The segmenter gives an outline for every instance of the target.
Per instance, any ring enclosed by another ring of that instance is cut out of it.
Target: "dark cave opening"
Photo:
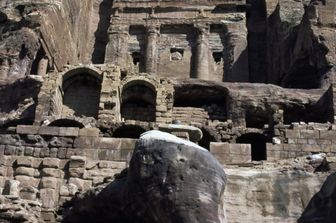
[[[218,141],[214,135],[208,130],[204,128],[200,129],[202,130],[203,136],[202,138],[198,143],[201,147],[206,148],[208,150],[210,150],[210,143],[212,142],[216,142]]]
[[[119,138],[127,138],[138,139],[142,133],[146,132],[146,131],[143,127],[135,125],[125,125],[118,128],[113,132],[112,137]]]

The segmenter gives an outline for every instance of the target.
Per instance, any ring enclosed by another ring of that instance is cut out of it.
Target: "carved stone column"
[[[126,67],[127,63],[128,44],[129,34],[128,30],[128,26],[124,25],[115,25],[111,24],[109,28],[108,35],[109,41],[107,45],[105,59],[105,63],[112,63],[121,67],[122,68]]]
[[[40,76],[45,76],[47,72],[48,66],[49,61],[47,57],[42,58],[39,62],[38,65],[37,75]]]
[[[147,27],[147,42],[146,47],[145,66],[146,72],[150,74],[156,74],[157,70],[158,56],[157,42],[160,35],[159,26],[155,25],[154,25]]]
[[[198,34],[196,46],[195,65],[195,78],[206,80],[209,80],[209,29],[208,27],[204,25],[205,26],[198,26],[197,29],[197,34]]]

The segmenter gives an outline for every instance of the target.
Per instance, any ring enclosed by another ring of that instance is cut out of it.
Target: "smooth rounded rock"
[[[69,223],[101,222],[128,223],[226,223],[223,204],[223,196],[226,183],[226,177],[223,169],[219,162],[205,149],[189,141],[183,140],[170,134],[158,131],[151,131],[142,135],[138,141],[128,169],[119,174],[114,181],[104,188],[91,190],[87,193],[76,198],[65,207],[64,222]]]

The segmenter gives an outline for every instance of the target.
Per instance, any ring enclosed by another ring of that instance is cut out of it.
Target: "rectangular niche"
[[[223,52],[212,52],[212,56],[215,63],[218,64],[222,62],[223,60]]]
[[[167,25],[162,25],[160,30],[161,34],[157,44],[158,48],[158,75],[163,77],[178,78],[189,78],[190,76],[192,65],[192,48],[195,44],[195,36],[194,29],[192,25],[184,24],[171,24]]]
[[[144,72],[145,70],[145,65],[144,57],[146,40],[145,27],[141,25],[131,25],[129,29],[129,40],[128,49],[130,57],[130,64],[133,64],[133,67],[135,71]]]
[[[171,48],[170,51],[170,60],[173,61],[179,61],[183,60],[184,53],[184,49],[178,48]]]

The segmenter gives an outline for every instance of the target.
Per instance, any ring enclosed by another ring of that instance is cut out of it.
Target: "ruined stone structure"
[[[149,130],[161,130],[194,142],[207,149],[224,165],[252,165],[252,161],[277,161],[324,152],[328,157],[336,156],[336,127],[335,123],[336,99],[335,65],[336,61],[336,3],[332,0],[261,0],[197,0],[136,1],[132,0],[40,0],[35,2],[3,0],[0,4],[0,188],[3,188],[4,203],[20,197],[27,210],[31,210],[32,215],[0,214],[0,218],[25,220],[38,218],[46,222],[61,221],[63,204],[77,194],[110,182],[114,175],[128,166],[137,140],[141,134]],[[269,221],[283,221],[299,217],[308,202],[301,202],[300,211],[286,213]],[[260,216],[271,211],[258,208],[261,213],[253,221],[261,221]],[[232,202],[228,213],[235,213]],[[228,185],[234,185],[229,178]],[[308,190],[308,194],[312,195],[314,191]]]

